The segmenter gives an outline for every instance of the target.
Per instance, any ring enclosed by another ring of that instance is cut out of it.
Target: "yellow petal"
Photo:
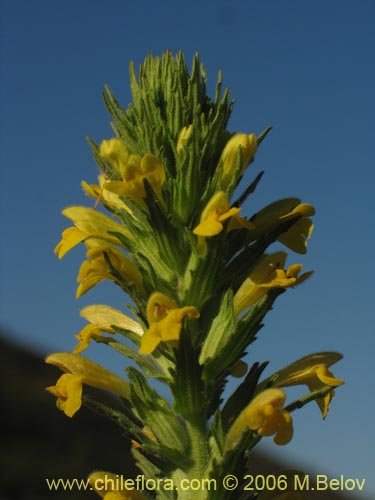
[[[337,379],[330,370],[328,370],[327,366],[322,364],[316,366],[316,374],[319,380],[321,380],[324,384],[329,386],[336,387],[341,385],[344,384],[344,380],[340,379]]]
[[[83,278],[80,284],[78,285],[75,296],[77,299],[81,297],[99,283],[106,279],[113,280],[113,278],[110,274],[106,273],[91,273]]]
[[[165,171],[160,159],[153,155],[148,153],[146,153],[142,158],[137,155],[131,155],[125,169],[122,181],[111,181],[106,183],[105,187],[107,190],[120,196],[127,196],[139,202],[142,202],[145,195],[144,184],[145,178],[161,201],[161,188],[165,180]]]
[[[149,329],[144,333],[141,340],[141,344],[139,352],[142,354],[151,354],[161,341],[170,342],[174,344],[178,342],[182,326],[183,317],[194,318],[199,318],[199,312],[194,306],[186,306],[179,308],[175,302],[160,292],[156,292],[151,295],[147,305],[147,317],[149,325]]]
[[[136,265],[122,252],[112,245],[94,238],[85,242],[88,248],[87,257],[92,260],[83,261],[76,281],[81,282],[77,290],[76,297],[80,297],[98,283],[105,279],[121,284],[121,278],[130,283],[134,283],[138,291],[143,292],[142,277]],[[106,262],[108,257],[111,266]]]
[[[238,159],[238,151],[241,150],[241,174],[251,161],[257,149],[257,144],[255,134],[245,135],[247,134],[238,133],[230,138],[225,147],[222,154],[220,163],[222,166],[222,171],[221,184],[223,188],[227,187],[232,179],[233,174],[237,165]]]
[[[268,293],[268,288],[259,285],[255,285],[251,279],[247,278],[236,293],[234,297],[234,312],[237,316],[239,314],[253,305]]]
[[[91,323],[98,325],[101,327],[107,327],[114,325],[142,336],[143,330],[140,324],[118,310],[109,306],[96,304],[88,306],[81,310],[80,315]]]
[[[55,386],[48,387],[47,390],[52,394],[58,398],[56,402],[57,407],[64,412],[66,416],[71,417],[78,411],[81,406],[82,384],[82,377],[75,375],[66,373],[59,378]]]
[[[275,434],[274,440],[275,444],[280,445],[284,445],[288,444],[291,440],[293,436],[294,430],[293,432],[293,427],[292,418],[289,412],[284,410],[280,412],[280,416],[279,421],[277,425],[276,436]]]
[[[89,184],[85,181],[81,181],[81,186],[83,190],[86,195],[96,199],[100,197],[101,193],[101,188],[97,185],[93,184]]]
[[[193,233],[198,236],[209,237],[215,236],[220,233],[223,229],[223,224],[213,219],[207,219],[194,228]]]
[[[94,260],[87,260],[83,261],[80,267],[77,278],[77,282],[81,281],[91,274],[108,274],[107,267],[103,258],[101,262],[98,258]]]
[[[75,336],[79,342],[79,344],[74,348],[73,352],[76,354],[80,353],[88,347],[90,342],[93,335],[102,333],[102,329],[98,328],[97,325],[88,324]]]
[[[103,140],[99,148],[99,152],[100,156],[110,162],[112,165],[122,177],[130,156],[128,151],[124,143],[118,138],[112,138],[108,140]]]
[[[286,246],[297,253],[301,254],[305,254],[307,250],[307,241],[310,237],[312,233],[314,226],[311,220],[306,218],[302,218],[290,227],[288,231],[279,236],[277,239]]]
[[[164,318],[167,314],[169,310],[178,308],[178,305],[171,299],[165,295],[159,292],[154,292],[150,297],[147,304],[147,319],[149,324],[159,321]]]
[[[303,203],[296,206],[290,211],[284,215],[279,217],[280,220],[287,220],[299,215],[303,217],[309,217],[315,215],[315,209],[312,204]]]
[[[160,330],[156,324],[150,326],[150,328],[142,335],[139,351],[140,354],[146,354],[144,355],[151,354],[155,350],[162,340]]]
[[[46,362],[57,366],[63,371],[81,377],[83,382],[90,386],[113,392],[127,399],[129,398],[129,384],[121,378],[111,372],[100,365],[84,357],[77,354],[61,352],[63,353],[55,353],[50,355],[46,358]]]
[[[192,131],[192,125],[190,125],[182,128],[179,135],[177,143],[177,154],[181,156],[184,150]]]
[[[139,335],[143,332],[142,328],[138,323],[122,313],[122,312],[105,305],[91,305],[81,310],[81,316],[88,320],[91,324],[85,326],[76,337],[79,341],[79,344],[74,348],[74,353],[78,353],[87,348],[93,335],[99,335],[104,332],[111,333],[115,333],[113,326],[129,330]]]
[[[328,373],[328,377],[332,377],[332,373],[327,370],[326,369],[337,362],[342,359],[342,354],[335,352],[321,352],[308,355],[294,362],[282,369],[272,376],[273,379],[276,374],[277,376],[276,385],[281,387],[302,384],[311,379],[320,378],[324,373]],[[342,385],[339,383],[337,384],[333,384],[333,386]],[[327,367],[324,369],[317,369],[321,367]],[[339,379],[334,379],[340,381]]]
[[[130,182],[121,180],[123,181],[117,180],[119,181],[108,181],[105,185],[105,190],[108,192],[113,193],[119,196],[127,196],[131,197],[132,193],[132,185]]]
[[[256,284],[263,284],[271,281],[275,270],[283,268],[285,264],[287,257],[287,253],[283,251],[279,251],[271,254],[266,255],[260,259],[258,263],[251,272],[250,275],[251,280]]]
[[[87,234],[76,227],[69,227],[62,232],[62,239],[57,245],[54,250],[54,253],[57,254],[59,259],[60,259],[69,251],[78,244],[87,238]]]
[[[234,306],[235,314],[239,314],[246,309],[253,305],[264,296],[268,293],[269,288],[280,286],[291,286],[295,281],[292,282],[286,278],[282,280],[283,275],[275,271],[284,266],[287,256],[286,252],[280,251],[267,255],[260,259],[258,263],[252,271],[249,276],[242,284],[234,296]]]
[[[132,239],[130,232],[122,225],[116,222],[107,216],[97,211],[87,207],[77,206],[72,206],[66,208],[62,211],[63,215],[72,220],[76,227],[89,236],[96,237],[117,245],[121,244],[118,238],[108,233],[111,232],[117,232],[123,234],[128,238]]]
[[[229,209],[221,215],[219,215],[218,220],[221,222],[238,214],[241,208],[233,207]]]
[[[258,394],[240,414],[234,422],[227,435],[225,447],[228,450],[235,448],[239,443],[245,431],[249,429],[256,431],[261,435],[267,436],[275,434],[274,441],[279,445],[287,444],[293,436],[293,428],[291,416],[287,411],[282,408],[286,398],[284,391],[272,388],[265,390]]]
[[[171,310],[163,320],[158,323],[159,327],[161,330],[161,337],[163,341],[168,342],[174,341],[178,341],[181,329],[182,322],[185,316],[190,319],[199,318],[199,312],[196,307],[190,306],[186,306],[184,307]]]
[[[239,208],[235,207],[230,208],[226,195],[222,190],[213,195],[202,212],[199,225],[194,228],[193,233],[199,236],[209,237],[217,235],[222,231],[223,227],[222,221],[223,221],[236,215],[240,210]]]

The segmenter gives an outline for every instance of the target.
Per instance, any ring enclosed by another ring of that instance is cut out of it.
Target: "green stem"
[[[202,480],[205,476],[208,460],[208,444],[206,426],[205,422],[199,415],[197,417],[186,422],[191,442],[191,455],[193,463],[189,474],[191,479],[197,479]]]
[[[304,396],[293,402],[287,406],[285,408],[286,411],[291,412],[297,409],[299,409],[306,405],[308,403],[321,397],[323,397],[334,389],[334,387],[326,386],[326,387],[310,393],[308,395]]]

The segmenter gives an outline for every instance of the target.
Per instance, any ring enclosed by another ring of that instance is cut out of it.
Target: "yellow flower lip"
[[[224,229],[223,222],[231,217],[235,222],[229,230],[238,227],[246,227],[249,229],[255,228],[254,224],[239,216],[238,215],[240,208],[236,207],[229,208],[229,203],[224,191],[219,191],[213,195],[202,212],[199,224],[193,229],[193,233],[198,236],[205,237],[210,237],[215,236],[221,232]]]
[[[47,391],[57,397],[56,405],[60,410],[64,412],[66,416],[71,417],[78,411],[81,406],[82,384],[82,377],[68,373],[64,373],[58,380],[55,386],[47,387]]]
[[[150,297],[147,306],[147,319],[149,324],[149,328],[143,335],[141,339],[141,345],[139,351],[140,354],[151,354],[162,341],[170,343],[174,345],[178,343],[182,327],[182,322],[185,317],[192,319],[199,317],[199,312],[197,308],[193,306],[188,306],[180,307],[170,298],[159,292],[154,292]]]

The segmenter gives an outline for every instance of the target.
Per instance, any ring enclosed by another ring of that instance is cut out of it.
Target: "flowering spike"
[[[81,403],[115,420],[131,439],[133,455],[145,479],[172,482],[171,494],[159,487],[156,496],[185,500],[192,495],[180,487],[182,481],[213,479],[221,485],[226,471],[244,477],[244,464],[252,465],[254,447],[263,436],[272,436],[277,445],[288,444],[293,434],[291,412],[315,399],[325,418],[335,389],[344,382],[333,375],[329,367],[342,357],[336,353],[319,353],[302,358],[259,383],[260,376],[268,362],[254,362],[248,371],[246,356],[265,322],[265,317],[285,290],[300,284],[312,275],[312,271],[303,273],[301,263],[286,264],[287,252],[268,250],[275,243],[279,243],[300,254],[304,254],[313,229],[314,207],[294,196],[279,200],[254,213],[251,203],[245,217],[243,204],[260,184],[263,174],[247,168],[254,160],[259,145],[270,131],[269,127],[258,136],[227,129],[233,105],[227,88],[222,91],[222,77],[220,72],[213,99],[207,95],[207,74],[196,53],[190,73],[182,52],[174,56],[169,50],[160,57],[148,56],[138,70],[131,63],[130,80],[133,102],[123,109],[107,85],[102,97],[111,116],[114,136],[97,144],[89,139],[94,158],[101,171],[97,183],[81,182],[84,193],[95,200],[94,208],[69,206],[62,213],[73,222],[64,232],[54,251],[60,259],[81,242],[86,248],[86,258],[79,269],[77,298],[104,280],[109,280],[126,294],[126,312],[103,304],[88,305],[80,313],[88,322],[76,336],[78,342],[73,353],[54,353],[45,360],[60,367],[64,372],[56,384],[48,389],[57,399],[57,406],[70,417],[80,409]],[[79,354],[93,341],[123,357],[129,382]],[[114,483],[101,489],[103,478],[114,479],[113,475],[98,470],[89,477],[91,487],[106,500],[140,500],[149,495]],[[123,406],[116,410],[100,402],[100,391],[94,398],[85,394],[87,384],[124,397]],[[287,395],[282,389],[297,384],[307,385],[311,392],[285,406]],[[244,377],[225,402],[224,388],[231,377]],[[170,398],[166,401],[150,384],[155,379],[168,386]],[[274,498],[292,498],[294,491],[272,491]],[[233,200],[233,194],[241,182],[241,195]]]

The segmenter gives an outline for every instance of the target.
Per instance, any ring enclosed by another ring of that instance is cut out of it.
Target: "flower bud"
[[[184,149],[191,134],[192,130],[192,125],[190,125],[182,128],[179,135],[177,145],[177,151],[178,155],[181,155],[184,150]]]
[[[231,180],[237,165],[239,147],[241,151],[241,174],[242,174],[251,161],[257,149],[257,144],[255,135],[253,134],[245,135],[247,134],[235,134],[227,143],[223,151],[221,159],[222,165],[222,176],[221,181],[222,187],[228,186]]]

